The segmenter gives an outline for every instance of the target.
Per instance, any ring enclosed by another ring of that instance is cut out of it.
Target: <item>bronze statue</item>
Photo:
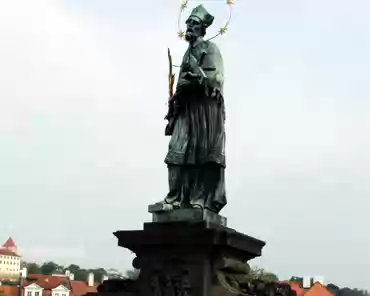
[[[224,126],[225,116],[223,92],[223,62],[221,54],[218,48],[213,42],[204,40],[207,28],[213,23],[214,17],[200,4],[193,10],[186,22],[187,28],[185,38],[189,45],[181,64],[176,90],[169,104],[169,111],[166,117],[168,121],[165,134],[171,136],[168,152],[165,161],[168,167],[169,191],[163,203],[173,208],[202,208],[217,213],[226,205],[225,182],[225,130]]]

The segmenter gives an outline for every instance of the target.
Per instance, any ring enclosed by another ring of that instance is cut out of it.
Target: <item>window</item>
[[[59,296],[59,293],[55,293],[54,296]]]
[[[38,292],[37,290],[35,293],[35,296],[39,296],[40,294],[39,290]]]
[[[66,294],[62,294],[62,296],[66,296]]]
[[[32,296],[32,291],[28,291],[27,294],[27,296]]]

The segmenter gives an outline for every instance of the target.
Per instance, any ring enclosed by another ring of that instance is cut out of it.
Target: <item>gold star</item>
[[[186,7],[187,9],[188,0],[184,0],[182,4],[181,3],[181,8],[182,12]]]
[[[226,1],[228,5],[230,5],[234,4],[234,0],[228,0]]]
[[[181,39],[183,39],[185,35],[185,32],[183,31],[179,31],[178,33],[178,37]]]
[[[225,27],[221,28],[219,31],[220,34],[222,35],[226,33],[227,29],[226,25]]]

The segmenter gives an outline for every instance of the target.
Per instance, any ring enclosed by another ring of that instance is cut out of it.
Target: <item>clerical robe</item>
[[[180,206],[189,205],[194,207],[198,206],[218,213],[226,204],[225,183],[225,130],[224,126],[225,116],[223,93],[223,64],[222,57],[218,48],[214,43],[202,40],[188,49],[183,58],[176,90],[175,101],[177,113],[173,131],[171,137],[165,162],[168,166],[169,174],[169,185],[170,189],[165,202]],[[206,75],[206,79],[202,82],[186,79],[186,72],[197,72],[195,67],[200,67]]]

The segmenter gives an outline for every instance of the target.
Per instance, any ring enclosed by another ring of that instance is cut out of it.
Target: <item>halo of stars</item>
[[[228,7],[229,15],[227,20],[224,26],[220,28],[218,32],[213,36],[206,40],[210,40],[222,35],[226,34],[229,24],[231,20],[232,12],[232,4],[233,6],[235,0],[224,0]],[[180,39],[184,39],[185,37],[185,30],[182,28],[181,23],[181,18],[183,11],[187,8],[189,0],[182,0],[182,2],[180,8],[178,19],[178,30],[177,34]]]

